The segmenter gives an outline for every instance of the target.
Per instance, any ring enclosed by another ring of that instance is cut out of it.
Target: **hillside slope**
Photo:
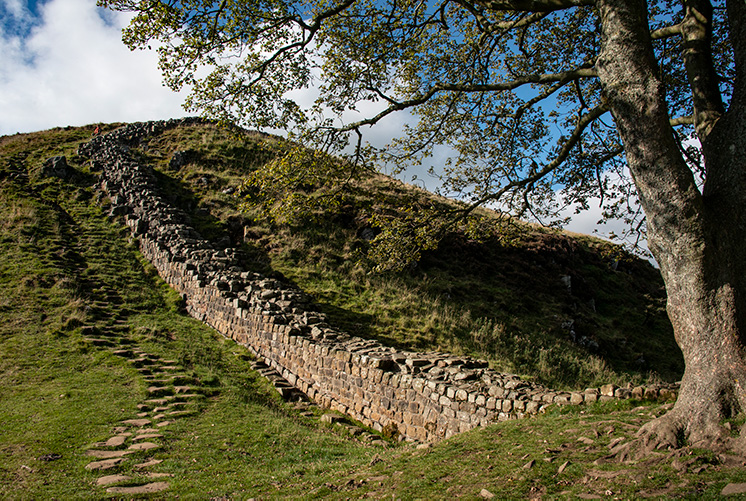
[[[496,231],[478,243],[457,232],[450,235],[437,250],[426,253],[418,264],[400,273],[373,274],[366,254],[376,230],[370,226],[370,213],[385,204],[385,210],[398,210],[406,197],[432,197],[427,193],[382,176],[373,176],[351,188],[344,204],[287,222],[267,220],[257,208],[246,213],[239,211],[241,183],[249,172],[283,152],[284,145],[277,139],[254,133],[231,133],[212,124],[200,123],[167,131],[144,144],[131,145],[141,159],[154,165],[172,202],[189,213],[197,229],[208,238],[243,247],[251,259],[246,268],[287,279],[310,294],[333,324],[352,334],[408,349],[447,351],[489,360],[494,369],[521,374],[553,387],[577,387],[654,379],[677,380],[684,367],[664,311],[665,295],[658,272],[646,263],[601,240],[516,223],[511,225],[508,233]],[[4,138],[3,146],[11,161],[29,167],[32,175],[41,172],[44,159],[67,150],[69,164],[85,163],[74,155],[77,142],[86,136],[85,130],[58,131],[46,152],[19,138]],[[79,165],[84,173],[90,167]]]
[[[159,482],[168,483],[168,496],[232,499],[390,497],[527,497],[613,494],[623,499],[647,495],[717,495],[729,482],[746,481],[739,462],[686,449],[632,465],[609,464],[604,458],[611,447],[630,439],[639,425],[666,408],[632,401],[557,410],[530,420],[503,423],[458,436],[427,449],[382,444],[348,422],[342,426],[319,423],[320,409],[300,410],[284,403],[251,366],[245,351],[184,314],[180,298],[166,287],[129,241],[124,227],[102,210],[93,187],[97,174],[76,155],[78,144],[88,138],[89,130],[71,128],[0,138],[0,416],[0,485],[7,499],[97,499],[123,496],[105,489]],[[370,276],[359,253],[368,244],[361,235],[365,220],[327,218],[326,225],[294,227],[253,222],[246,231],[236,222],[252,222],[234,211],[236,201],[229,193],[244,171],[237,153],[247,149],[209,124],[171,132],[186,136],[171,143],[140,145],[140,153],[161,166],[163,184],[213,239],[236,238],[252,253],[252,264],[305,285],[330,315],[360,332],[412,346],[436,346],[423,332],[458,349],[479,353],[479,331],[453,336],[447,326],[492,321],[529,311],[511,325],[512,346],[562,344],[554,354],[571,368],[574,357],[592,358],[560,326],[556,335],[531,325],[554,325],[554,317],[543,321],[535,301],[544,300],[549,311],[581,319],[586,299],[553,282],[555,272],[571,275],[573,262],[584,281],[620,276],[607,288],[640,287],[640,297],[660,290],[658,282],[641,280],[650,270],[644,263],[620,262],[615,273],[604,254],[594,254],[594,247],[608,248],[603,243],[540,231],[530,240],[484,247],[455,237],[439,251],[426,256],[421,265],[401,275]],[[123,463],[107,471],[87,470],[97,443],[109,439],[117,423],[160,412],[146,404],[153,380],[143,365],[149,360],[169,361],[179,375],[172,384],[188,384],[202,396],[154,439],[159,447],[134,453]],[[468,300],[472,283],[477,297],[510,298],[516,311],[501,312]],[[50,175],[45,159],[65,154],[70,174],[65,180]],[[208,161],[169,166],[174,151],[201,150]],[[552,290],[565,295],[568,311],[553,310]],[[114,472],[131,477],[111,484],[96,484]],[[520,359],[492,357],[493,365],[521,365]],[[494,339],[482,338],[483,353],[498,353]],[[530,292],[519,287],[535,281],[548,289]],[[485,286],[476,279],[493,272],[502,274]],[[634,377],[618,368],[593,374]],[[138,362],[119,350],[150,354]],[[132,466],[154,460],[163,462],[142,471]],[[470,279],[456,280],[476,265]],[[483,264],[488,256],[497,256],[499,263]],[[552,250],[565,245],[564,258]],[[392,304],[387,313],[379,307],[384,302]],[[450,289],[442,277],[455,281]],[[527,369],[524,374],[545,377]]]
[[[174,203],[190,213],[202,235],[243,247],[252,258],[248,268],[286,278],[311,294],[333,323],[353,335],[375,338],[400,348],[455,352],[489,360],[494,368],[535,378],[550,386],[578,387],[604,383],[654,379],[676,380],[683,370],[683,363],[664,310],[665,296],[659,273],[646,262],[629,255],[616,246],[597,239],[516,223],[500,226],[478,243],[455,231],[434,251],[427,252],[418,264],[400,273],[373,274],[366,254],[377,231],[369,222],[372,212],[402,210],[406,200],[437,199],[426,192],[382,176],[372,176],[349,188],[343,203],[292,219],[270,220],[255,206],[246,213],[240,212],[242,182],[249,172],[284,151],[282,141],[252,133],[231,134],[209,123],[170,130],[144,144],[133,145],[145,160],[157,167]]]

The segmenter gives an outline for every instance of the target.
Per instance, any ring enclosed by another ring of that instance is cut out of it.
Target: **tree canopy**
[[[427,162],[435,147],[446,145],[453,156],[432,172],[440,178],[440,192],[465,202],[463,214],[480,204],[550,224],[567,204],[586,209],[592,196],[600,198],[605,216],[626,218],[634,231],[645,229],[623,155],[623,147],[604,97],[595,66],[600,52],[599,16],[592,0],[513,1],[415,0],[213,1],[105,1],[105,5],[138,13],[123,37],[131,48],[142,48],[156,40],[166,81],[172,88],[192,87],[186,107],[232,123],[261,129],[272,128],[294,131],[294,138],[325,152],[348,157],[357,168],[383,162],[398,171]],[[700,176],[704,169],[693,135],[693,102],[685,68],[683,31],[691,16],[679,1],[649,1],[647,12],[676,138],[691,168]],[[726,105],[732,92],[734,69],[723,5],[715,5],[711,26],[715,76]],[[350,164],[318,165],[305,158],[304,169],[297,169],[298,155],[287,159],[282,175],[274,171],[271,186],[284,193],[314,175],[343,179],[350,174]],[[366,129],[397,113],[406,115],[404,127],[388,147],[377,150],[365,145]],[[317,89],[314,106],[304,107],[298,89]]]
[[[441,191],[460,200],[449,219],[458,221],[483,204],[520,216],[551,220],[567,202],[584,209],[594,195],[602,200],[605,216],[626,218],[634,230],[643,230],[666,284],[669,317],[687,365],[675,409],[642,429],[644,441],[676,447],[682,437],[705,446],[730,441],[730,434],[720,423],[746,409],[746,249],[742,242],[746,223],[746,3],[742,0],[406,0],[100,0],[104,5],[136,13],[123,38],[133,49],[157,41],[166,82],[173,88],[192,87],[187,107],[225,121],[254,127],[290,129],[301,143],[317,148],[311,156],[293,150],[253,182],[282,196],[312,178],[343,181],[377,163],[405,167],[424,163],[440,144],[454,153],[441,172]],[[389,220],[392,229],[378,240],[416,246],[435,246],[438,232],[449,224],[429,217],[423,206],[407,221]],[[382,124],[397,112],[406,116],[400,135],[387,148],[375,149],[364,142],[367,126]],[[300,104],[298,91],[313,86],[318,94],[312,106]],[[741,445],[746,450],[746,428]]]

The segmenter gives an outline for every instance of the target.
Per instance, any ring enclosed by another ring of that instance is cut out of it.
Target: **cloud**
[[[0,0],[4,12],[14,18],[15,26],[26,25],[29,29],[12,29],[0,24],[0,51],[3,55],[3,63],[0,69],[0,135],[39,130],[57,126],[90,124],[95,122],[138,121],[176,117],[185,115],[180,105],[185,95],[174,93],[162,85],[156,53],[147,51],[132,52],[121,43],[121,30],[129,21],[128,15],[102,10],[89,0],[53,0],[38,6],[38,17],[15,0]]]

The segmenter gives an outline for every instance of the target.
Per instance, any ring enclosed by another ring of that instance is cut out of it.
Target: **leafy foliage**
[[[158,49],[167,83],[175,89],[192,88],[187,107],[214,118],[251,127],[289,129],[293,139],[348,161],[346,171],[323,181],[345,186],[361,168],[384,164],[398,171],[429,162],[440,183],[440,193],[460,200],[463,206],[449,215],[462,220],[477,206],[488,206],[547,224],[562,224],[566,208],[586,209],[598,199],[605,218],[622,218],[631,228],[621,238],[633,237],[635,246],[645,231],[644,217],[622,155],[623,150],[595,69],[601,46],[598,11],[591,0],[569,0],[558,2],[417,0],[213,1],[157,1],[105,0],[101,4],[136,14],[123,39],[131,47],[145,47],[154,40],[163,43]],[[682,35],[688,11],[678,1],[649,0],[648,15],[672,120],[681,150],[695,172],[704,172],[699,151],[692,139],[693,106],[682,54],[687,48]],[[383,267],[400,267],[403,261],[417,259],[422,249],[432,248],[444,234],[436,216],[411,215],[404,220],[381,220],[383,249],[379,254]],[[308,158],[296,153],[289,154],[257,183],[258,193],[276,202],[280,192],[269,179],[288,187],[286,176],[306,178],[319,169],[330,174],[324,155]],[[732,90],[734,67],[723,2],[717,1],[711,20],[715,68],[727,106]],[[395,113],[410,115],[399,135],[386,147],[378,150],[363,141],[366,128],[383,122]],[[281,205],[302,207],[312,199],[287,189]],[[452,154],[445,165],[432,165],[430,158],[441,145]],[[304,106],[298,96],[312,85],[316,88],[314,106]]]

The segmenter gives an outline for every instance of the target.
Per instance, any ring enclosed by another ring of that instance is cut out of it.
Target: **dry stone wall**
[[[102,172],[100,185],[110,198],[112,214],[121,215],[137,240],[142,253],[155,267],[162,278],[184,297],[189,313],[244,346],[283,375],[285,379],[320,405],[339,411],[379,431],[397,432],[407,439],[432,442],[492,422],[519,418],[538,413],[551,404],[579,404],[613,397],[617,388],[592,389],[581,392],[556,392],[513,376],[489,369],[486,362],[442,353],[420,353],[399,351],[374,341],[351,336],[337,330],[328,324],[323,314],[317,312],[302,292],[281,282],[239,267],[240,251],[232,248],[218,248],[195,231],[187,214],[167,203],[161,195],[152,168],[136,161],[130,153],[130,147],[169,128],[197,123],[198,118],[132,124],[94,139],[80,147],[80,154],[87,157]]]

